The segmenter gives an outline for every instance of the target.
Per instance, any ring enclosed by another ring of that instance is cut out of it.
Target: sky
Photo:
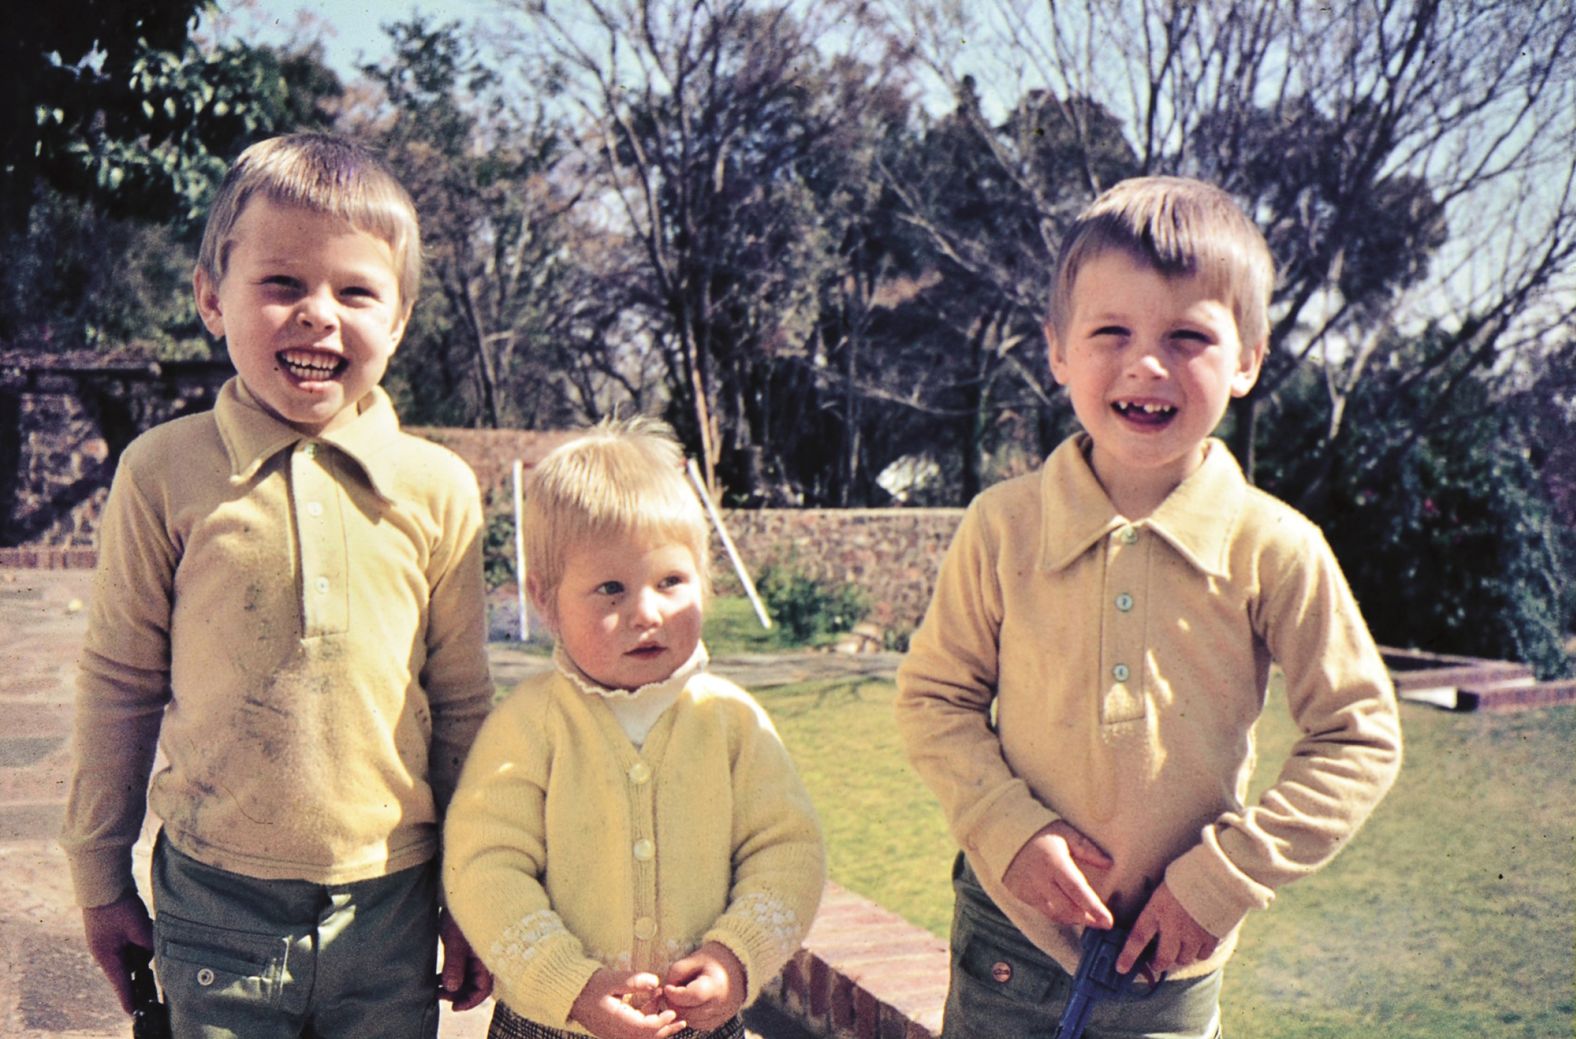
[[[497,6],[498,0],[327,0],[220,0],[221,12],[214,24],[222,38],[243,37],[260,43],[283,43],[299,33],[304,24],[322,25],[327,64],[345,80],[356,77],[359,64],[375,61],[388,53],[388,38],[380,26],[419,13],[441,22],[456,20],[467,23],[477,20]]]

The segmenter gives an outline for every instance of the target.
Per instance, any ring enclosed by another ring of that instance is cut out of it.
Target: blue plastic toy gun
[[[1065,1007],[1053,1039],[1081,1039],[1090,1011],[1099,1000],[1118,995],[1130,985],[1134,976],[1142,971],[1141,965],[1126,974],[1117,973],[1116,962],[1128,936],[1128,929],[1118,927],[1108,930],[1086,929],[1081,940],[1082,954]]]

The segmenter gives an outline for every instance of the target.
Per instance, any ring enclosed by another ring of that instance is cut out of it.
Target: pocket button
[[[211,986],[215,980],[215,973],[211,968],[203,967],[198,970],[196,976],[196,980],[199,986],[206,987]]]
[[[1001,984],[1006,984],[1011,980],[1013,972],[1011,965],[1004,961],[996,961],[991,968],[991,975],[994,980]]]

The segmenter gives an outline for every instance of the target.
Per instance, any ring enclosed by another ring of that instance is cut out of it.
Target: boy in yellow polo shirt
[[[437,1025],[436,958],[440,928],[446,955],[441,991],[463,1008],[485,998],[490,982],[451,921],[440,921],[436,867],[439,822],[466,752],[492,701],[485,642],[479,494],[472,473],[453,453],[402,432],[380,380],[408,322],[420,278],[420,233],[412,201],[387,168],[367,150],[337,137],[305,133],[261,142],[242,154],[224,181],[208,221],[193,285],[205,327],[224,339],[236,371],[212,410],[151,429],[124,451],[106,507],[76,714],[76,764],[63,837],[91,951],[130,1011],[129,965],[152,948],[175,1035],[434,1037]],[[153,856],[153,923],[132,879],[131,853],[148,807],[164,822]],[[147,785],[158,746],[166,762]]]
[[[478,736],[445,825],[444,876],[449,904],[496,979],[498,996],[490,1039],[568,1039],[589,1034],[605,1039],[739,1039],[744,1033],[739,1010],[772,979],[809,931],[825,880],[824,847],[809,797],[767,715],[744,690],[711,672],[700,632],[707,593],[708,526],[702,506],[685,479],[681,449],[661,423],[637,419],[600,426],[549,454],[532,476],[524,521],[530,597],[557,637],[553,671],[523,682],[494,712]]]
[[[939,799],[962,851],[955,872],[952,981],[943,1028],[947,1037],[1051,1035],[1079,958],[1081,928],[1133,927],[1116,966],[1126,972],[1144,955],[1163,982],[1098,1004],[1086,1035],[1217,1037],[1221,972],[1248,911],[1269,906],[1278,887],[1323,865],[1346,843],[1395,779],[1401,752],[1398,714],[1387,672],[1335,560],[1317,528],[1289,507],[1250,486],[1224,444],[1210,437],[1231,399],[1252,389],[1265,353],[1273,264],[1261,234],[1223,191],[1195,181],[1157,176],[1120,183],[1094,202],[1074,224],[1060,253],[1046,333],[1052,372],[1068,393],[1083,430],[1059,446],[1039,472],[991,487],[971,504],[942,567],[932,604],[899,672],[898,721],[912,763]],[[1251,807],[1245,801],[1254,759],[1252,727],[1263,707],[1272,661],[1285,670],[1288,705],[1303,735],[1272,786]]]

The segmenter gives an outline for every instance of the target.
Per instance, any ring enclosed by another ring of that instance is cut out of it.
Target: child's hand
[[[1150,898],[1131,929],[1128,939],[1117,960],[1117,971],[1128,972],[1151,941],[1155,941],[1155,951],[1150,963],[1157,975],[1206,959],[1216,951],[1219,940],[1199,924],[1181,905],[1163,882]]]
[[[719,942],[707,943],[670,967],[663,993],[668,1004],[678,1010],[687,1026],[702,1032],[718,1029],[740,1011],[746,992],[746,980],[743,966],[733,952]]]
[[[492,991],[493,981],[491,974],[473,950],[457,924],[446,910],[440,913],[439,934],[444,954],[438,998],[451,1001],[454,1010],[461,1011],[473,1008],[486,1000]]]
[[[1016,853],[1003,878],[1003,883],[1013,895],[1057,923],[1109,928],[1115,923],[1112,913],[1090,886],[1082,867],[1110,868],[1112,861],[1100,847],[1065,821],[1059,820],[1041,829]]]
[[[130,973],[126,960],[126,950],[133,945],[151,951],[155,945],[152,923],[144,903],[134,891],[107,906],[83,908],[82,912],[88,949],[112,985],[125,1012],[129,1015],[133,1010]]]
[[[666,1039],[682,1030],[684,1025],[674,1010],[664,1005],[660,979],[648,972],[626,974],[602,967],[591,977],[572,1006],[569,1016],[601,1039]]]

